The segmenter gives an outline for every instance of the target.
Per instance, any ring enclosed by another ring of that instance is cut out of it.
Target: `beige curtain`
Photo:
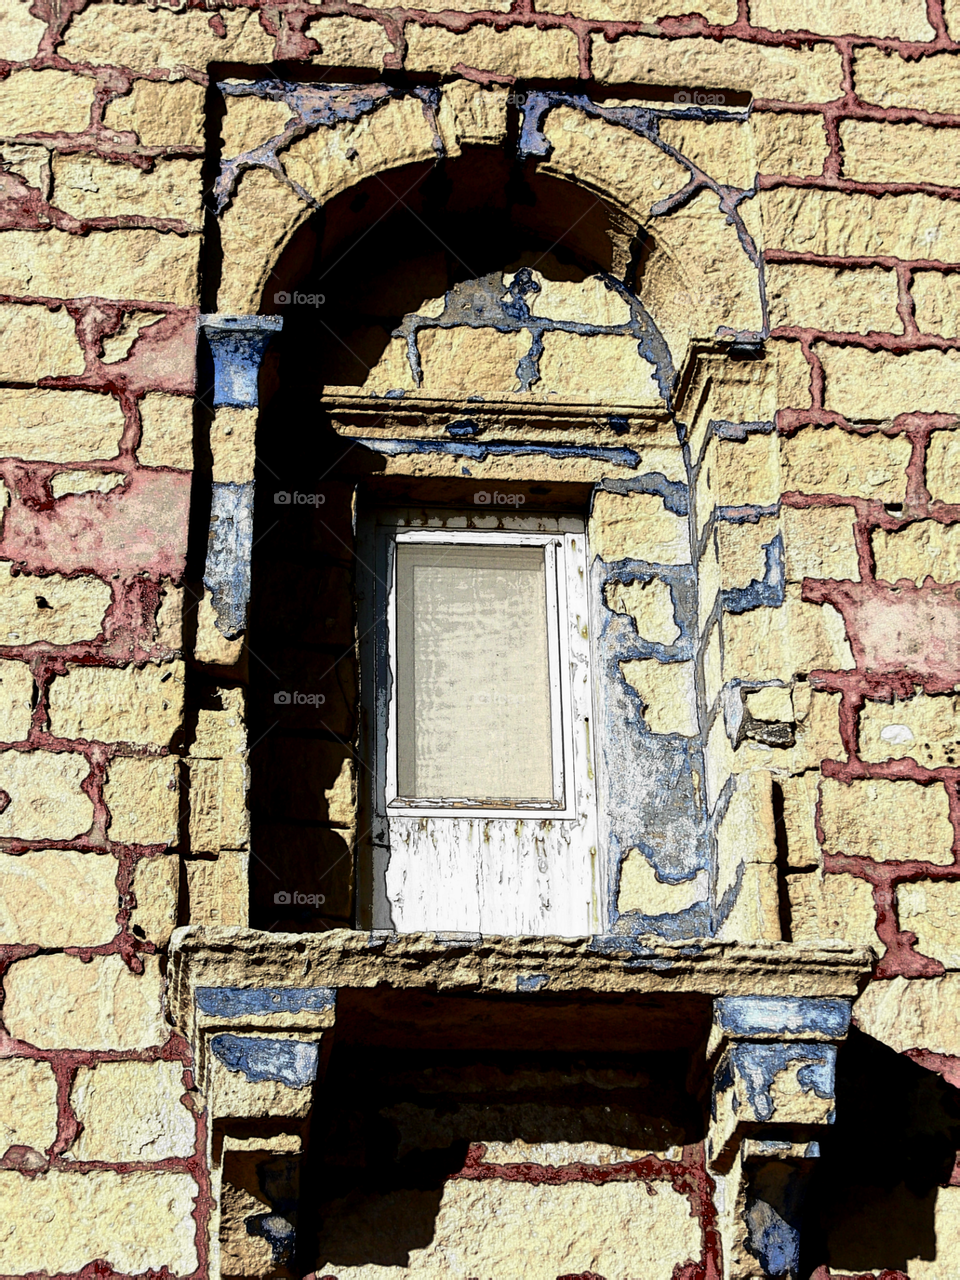
[[[397,697],[398,789],[400,796],[495,801],[553,801],[553,782],[545,561],[543,548],[399,544],[397,548]]]

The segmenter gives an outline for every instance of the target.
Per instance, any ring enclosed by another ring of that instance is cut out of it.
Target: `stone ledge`
[[[170,1008],[177,1023],[191,1026],[196,988],[382,988],[427,990],[438,993],[521,996],[525,1003],[549,996],[608,995],[683,993],[702,996],[753,995],[856,998],[876,961],[872,949],[839,944],[814,947],[782,942],[736,943],[702,938],[671,946],[660,939],[509,937],[424,933],[402,934],[335,929],[321,935],[280,934],[230,927],[191,926],[174,931],[171,944]]]

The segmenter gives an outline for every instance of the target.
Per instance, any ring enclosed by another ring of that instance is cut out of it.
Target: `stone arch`
[[[723,126],[723,144],[729,147],[730,129],[744,132],[737,145],[749,153],[749,122],[746,112],[689,110],[680,114],[647,106],[598,107],[582,96],[559,93],[510,94],[504,89],[457,81],[444,86],[401,90],[382,85],[328,87],[257,82],[223,85],[227,110],[217,200],[220,213],[221,267],[216,309],[229,315],[271,311],[275,272],[300,227],[338,197],[384,176],[473,155],[479,146],[516,152],[515,168],[534,186],[548,176],[592,194],[608,214],[616,264],[622,267],[634,241],[643,243],[643,289],[651,312],[661,315],[678,368],[692,343],[725,335],[763,332],[763,292],[756,246],[740,210],[751,191],[718,180],[708,171],[720,162],[699,138],[692,146],[676,122]]]

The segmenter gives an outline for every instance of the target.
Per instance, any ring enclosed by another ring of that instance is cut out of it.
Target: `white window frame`
[[[544,547],[554,802],[530,801],[484,805],[471,798],[414,799],[397,794],[397,637],[396,614],[397,592],[397,556],[391,554],[386,562],[390,565],[386,616],[391,690],[387,708],[385,800],[387,817],[473,818],[570,819],[578,816],[572,769],[573,755],[573,707],[570,680],[571,664],[566,625],[561,624],[568,616],[565,567],[575,539],[583,543],[583,534],[518,532],[498,529],[488,530],[407,527],[380,529],[380,536],[392,544],[447,545],[451,546]]]

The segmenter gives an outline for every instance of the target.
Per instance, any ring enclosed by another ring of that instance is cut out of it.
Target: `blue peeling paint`
[[[200,325],[207,338],[214,364],[214,407],[228,407],[249,408],[258,406],[258,377],[263,355],[270,340],[283,326],[282,316],[237,316],[206,315],[200,317]]]
[[[758,290],[763,320],[762,332],[739,331],[720,325],[716,334],[735,339],[730,348],[752,354],[768,330],[766,302],[761,254],[743,219],[738,206],[756,195],[755,187],[739,188],[717,181],[660,136],[660,120],[666,118],[697,119],[706,123],[727,122],[745,123],[749,112],[734,110],[708,110],[692,107],[682,112],[644,107],[603,107],[584,94],[555,91],[528,92],[522,113],[519,147],[520,158],[549,156],[552,148],[543,130],[544,119],[552,109],[563,107],[626,129],[650,143],[688,171],[688,180],[682,188],[655,202],[649,210],[652,217],[671,216],[705,191],[711,191],[718,198],[718,211],[737,236],[741,248],[758,274]]]
[[[732,1045],[727,1056],[735,1076],[742,1085],[751,1110],[760,1121],[767,1122],[774,1118],[776,1105],[770,1089],[777,1077],[792,1064],[799,1062],[805,1063],[797,1070],[797,1080],[803,1092],[812,1093],[824,1100],[833,1100],[837,1049],[832,1044],[743,1042]],[[715,1086],[714,1102],[724,1087],[718,1080]],[[828,1117],[828,1124],[833,1120],[832,1111]]]
[[[606,563],[597,558],[591,569],[601,696],[598,748],[602,756],[600,807],[606,821],[604,846],[607,862],[607,917],[617,945],[626,937],[653,933],[673,941],[712,933],[710,901],[700,902],[679,913],[651,916],[635,910],[620,916],[617,906],[622,862],[631,849],[637,849],[648,861],[662,883],[685,884],[710,865],[710,846],[694,776],[704,777],[703,747],[698,739],[675,734],[654,734],[646,722],[641,697],[625,678],[621,665],[634,660],[685,661],[692,658],[696,627],[696,581],[692,565],[667,566],[632,560]],[[611,609],[605,596],[610,584],[656,579],[669,586],[679,638],[670,646],[640,637],[632,617]],[[658,476],[656,486],[670,484]]]
[[[251,583],[250,561],[253,541],[253,517],[254,485],[213,482],[211,497],[210,530],[203,582],[210,593],[216,616],[215,625],[227,639],[234,639],[246,629]]]
[[[785,599],[785,561],[782,535],[778,532],[769,543],[762,544],[765,552],[765,572],[762,580],[753,579],[746,587],[724,589],[721,594],[722,607],[726,612],[738,614],[760,607],[781,607]]]
[[[382,84],[362,85],[342,85],[285,83],[278,80],[259,80],[240,84],[228,82],[217,83],[224,96],[251,96],[285,103],[292,115],[281,131],[261,144],[236,156],[223,158],[214,190],[216,212],[220,215],[234,195],[240,178],[248,169],[261,168],[268,170],[283,184],[294,190],[306,203],[315,208],[320,207],[313,195],[286,175],[279,157],[293,142],[321,128],[333,128],[342,123],[353,123],[395,97],[402,97],[405,91]]]
[[[516,371],[518,393],[527,393],[539,380],[544,333],[563,332],[590,337],[601,335],[632,337],[637,341],[637,355],[651,365],[662,399],[670,406],[676,374],[667,344],[652,318],[637,296],[620,281],[607,273],[597,273],[606,288],[620,297],[629,310],[630,319],[620,324],[602,325],[576,321],[555,320],[532,312],[527,299],[541,291],[530,267],[522,267],[514,275],[510,285],[505,284],[503,270],[455,284],[445,295],[443,310],[439,316],[426,316],[419,313],[408,313],[390,336],[405,340],[411,373],[417,387],[423,385],[418,336],[422,330],[464,328],[492,328],[502,333],[525,331],[530,333],[530,347],[520,359]]]
[[[216,1058],[231,1072],[242,1072],[250,1083],[277,1081],[295,1089],[303,1088],[312,1083],[316,1076],[318,1060],[318,1044],[298,1041],[247,1037],[224,1033],[213,1037],[210,1042],[211,1049]]]
[[[677,516],[687,517],[689,513],[689,491],[687,483],[669,480],[659,472],[651,472],[637,478],[627,480],[605,479],[600,483],[603,490],[621,495],[636,493],[659,496],[663,501],[665,508]]]
[[[541,990],[548,986],[550,980],[549,975],[543,974],[537,974],[533,975],[517,975],[517,992],[536,992]]]
[[[735,422],[724,420],[710,420],[708,427],[708,439],[710,432],[722,440],[745,442],[750,434],[771,434],[775,429],[775,423],[771,421],[759,421]]]
[[[799,1223],[788,1220],[766,1201],[758,1199],[748,1202],[745,1219],[749,1232],[749,1250],[761,1262],[765,1276],[774,1277],[795,1275],[800,1259],[800,1232]]]
[[[292,1262],[295,1248],[301,1156],[297,1155],[280,1155],[256,1162],[256,1175],[262,1199],[271,1207],[272,1212],[254,1214],[245,1220],[247,1235],[264,1238],[271,1247],[274,1267],[284,1267]]]
[[[730,506],[719,506],[715,508],[714,516],[715,520],[735,524],[757,524],[762,518],[779,515],[779,503],[768,506],[761,506],[750,504],[736,507]]]
[[[479,426],[475,421],[468,419],[462,420],[448,424],[445,429],[447,433],[452,439],[457,440],[470,439],[479,434],[480,430]]]
[[[557,459],[580,458],[596,458],[617,466],[636,468],[640,462],[640,454],[630,449],[608,446],[550,445],[500,443],[475,443],[465,440],[446,441],[430,440],[377,439],[369,437],[346,437],[355,444],[389,456],[438,453],[484,461],[491,456],[545,455]]]
[[[264,1238],[271,1247],[274,1268],[284,1266],[292,1259],[296,1237],[296,1228],[293,1222],[277,1213],[253,1215],[245,1221],[247,1235]]]
[[[815,1033],[831,1037],[842,1038],[849,1031],[852,1004],[850,1000],[839,998],[822,998],[767,996],[734,996],[717,998],[714,1003],[714,1019],[719,1029],[736,1035],[749,1036],[765,1033],[780,1033],[794,1035]]]
[[[227,1018],[276,1013],[320,1012],[335,1008],[338,991],[334,988],[266,988],[252,989],[209,987],[197,987],[195,994],[196,1004],[203,1013]]]

